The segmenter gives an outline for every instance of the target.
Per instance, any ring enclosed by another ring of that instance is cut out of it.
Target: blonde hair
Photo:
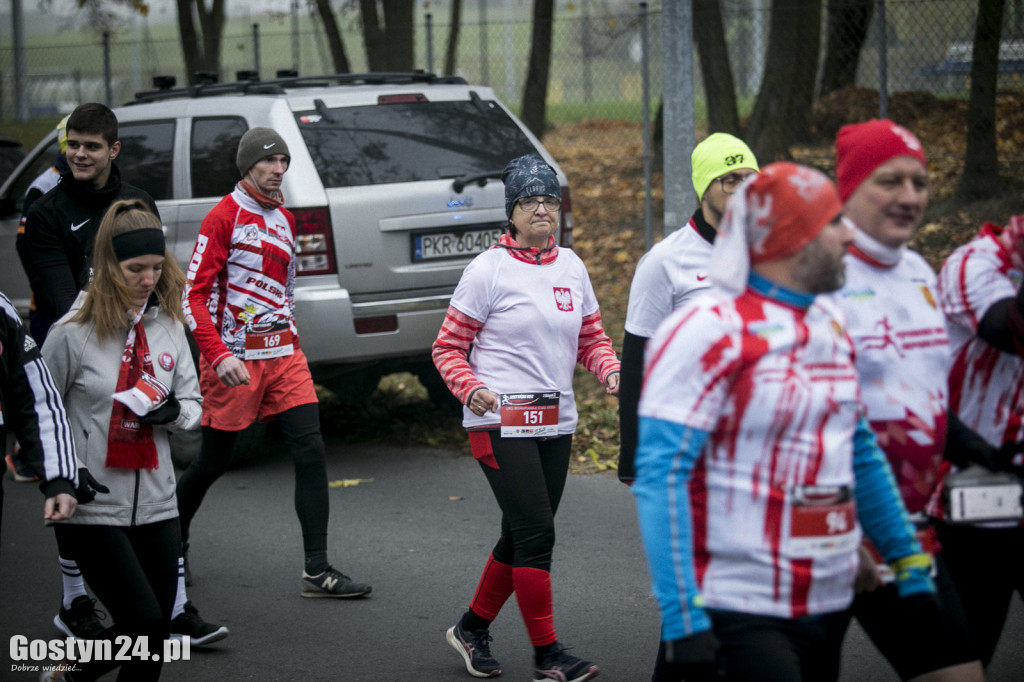
[[[142,229],[162,229],[161,222],[142,200],[119,200],[109,207],[97,231],[92,259],[94,273],[83,305],[69,321],[81,323],[95,322],[98,336],[102,339],[116,337],[129,331],[133,317],[134,300],[123,275],[113,244],[115,236]],[[185,319],[181,306],[181,297],[186,277],[172,255],[165,250],[165,259],[155,291],[160,306],[172,319],[184,323]]]

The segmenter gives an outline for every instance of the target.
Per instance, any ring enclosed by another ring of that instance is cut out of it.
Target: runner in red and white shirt
[[[773,163],[742,184],[730,201],[709,266],[716,287],[666,319],[649,343],[644,375],[634,491],[655,596],[661,609],[664,660],[658,681],[702,679],[816,681],[838,679],[841,643],[847,626],[862,526],[894,568],[901,597],[929,599],[934,587],[887,466],[862,415],[851,341],[844,330],[842,312],[823,293],[837,290],[843,283],[842,258],[852,237],[833,184],[820,171],[790,163]]]
[[[192,579],[187,557],[190,525],[208,488],[225,472],[237,434],[255,421],[277,420],[294,461],[296,474],[295,505],[302,531],[305,560],[300,584],[302,597],[348,598],[368,595],[372,587],[353,580],[331,566],[326,556],[329,503],[324,444],[320,430],[318,401],[294,321],[295,240],[293,215],[283,207],[282,180],[290,161],[287,144],[275,130],[257,127],[247,131],[238,144],[237,165],[243,179],[203,220],[188,270],[184,309],[200,351],[200,385],[203,397],[202,450],[179,480],[177,491],[188,582]]]
[[[954,251],[946,260],[940,272],[941,307],[947,316],[954,359],[949,383],[951,408],[965,424],[978,433],[985,442],[955,464],[966,466],[973,462],[1008,477],[1012,487],[1024,484],[1024,463],[1020,454],[1024,440],[1024,288],[1024,215],[1012,217],[1005,227],[989,223],[983,226],[974,239]],[[983,664],[988,665],[1000,638],[1013,593],[1024,599],[1024,525],[1019,521],[956,524],[943,523],[938,526],[943,553],[958,590]],[[981,457],[969,457],[981,451]]]
[[[836,139],[837,188],[844,203],[844,213],[855,225],[853,243],[845,259],[846,283],[833,299],[847,317],[847,331],[853,341],[862,400],[871,429],[888,461],[922,547],[935,556],[939,550],[928,508],[937,498],[945,468],[943,455],[947,440],[947,377],[951,360],[944,316],[938,305],[936,274],[921,256],[906,246],[923,220],[928,198],[928,170],[922,145],[911,132],[887,119],[844,125]],[[858,622],[903,680],[980,680],[984,677],[957,592],[941,556],[933,557],[940,610],[900,598],[889,568],[869,542],[865,540],[853,611]],[[954,420],[952,441],[960,442],[962,426]]]
[[[468,672],[477,678],[500,675],[500,664],[491,656],[489,626],[514,591],[534,651],[534,678],[582,682],[598,675],[598,666],[569,654],[557,638],[553,620],[550,568],[554,538],[554,520],[565,484],[577,415],[572,380],[578,362],[605,384],[609,394],[617,394],[620,365],[602,325],[596,297],[584,264],[571,250],[559,248],[552,237],[558,226],[561,189],[553,168],[534,154],[510,161],[503,174],[509,229],[497,246],[477,256],[464,271],[433,349],[434,363],[453,394],[465,405],[463,425],[469,430],[470,445],[502,511],[501,534],[486,563],[469,608],[458,623],[447,630],[446,640],[462,657]]]

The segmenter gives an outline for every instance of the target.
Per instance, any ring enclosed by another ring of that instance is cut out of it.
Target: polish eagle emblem
[[[573,310],[573,306],[571,292],[570,288],[553,287],[554,296],[557,307],[560,311],[568,312]]]

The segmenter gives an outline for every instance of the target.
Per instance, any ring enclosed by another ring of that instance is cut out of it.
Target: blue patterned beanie
[[[505,188],[505,207],[507,217],[511,217],[514,208],[519,199],[535,196],[547,196],[561,198],[561,187],[554,169],[537,154],[529,154],[510,161],[503,172],[502,178]]]

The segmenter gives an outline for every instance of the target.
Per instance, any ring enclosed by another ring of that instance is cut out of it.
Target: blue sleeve
[[[641,533],[652,581],[652,589],[661,611],[663,641],[680,639],[711,629],[710,619],[702,608],[694,566],[691,511],[688,484],[695,464],[708,437],[708,432],[695,429],[673,422],[642,416],[639,420],[639,441],[635,461],[636,475],[632,490],[636,498]]]
[[[858,518],[866,534],[888,563],[893,566],[898,590],[901,596],[917,593],[936,591],[927,573],[931,561],[923,554],[915,535],[889,465],[866,420],[862,415],[855,432],[853,464],[856,483],[855,490]]]

